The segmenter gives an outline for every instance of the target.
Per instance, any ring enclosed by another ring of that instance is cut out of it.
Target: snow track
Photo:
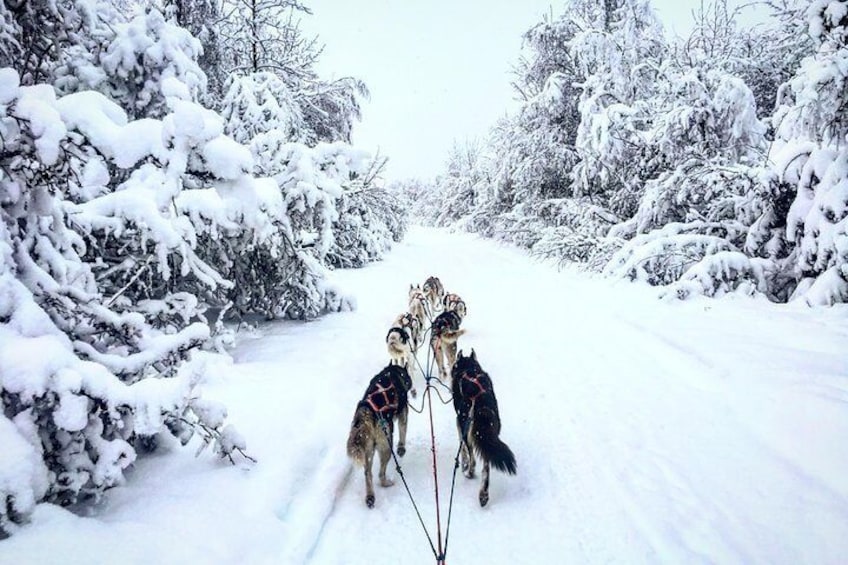
[[[492,471],[489,506],[481,509],[477,502],[478,480],[457,477],[448,563],[840,563],[848,552],[848,357],[845,351],[848,323],[845,309],[812,310],[745,300],[662,302],[652,289],[557,271],[518,252],[471,236],[417,229],[383,262],[358,270],[338,273],[341,284],[357,296],[359,309],[306,324],[272,323],[251,339],[243,335],[231,364],[222,364],[211,372],[206,394],[224,402],[260,464],[234,469],[173,449],[158,466],[142,462],[128,487],[116,490],[95,518],[77,518],[58,510],[37,512],[32,526],[0,545],[0,557],[24,555],[34,547],[52,547],[55,555],[68,555],[73,543],[61,531],[83,531],[95,550],[88,554],[106,558],[121,533],[150,548],[127,558],[128,562],[433,564],[432,553],[394,467],[388,467],[396,486],[376,489],[376,508],[366,509],[362,469],[351,466],[344,449],[351,418],[368,380],[386,363],[384,337],[390,321],[405,309],[407,287],[434,274],[469,304],[460,348],[473,349],[493,380],[503,421],[502,438],[516,454],[519,475],[512,477]],[[403,470],[431,534],[435,536],[429,421],[426,413],[411,413]],[[446,515],[457,438],[452,406],[433,402],[443,520]],[[176,521],[192,525],[178,528],[179,554],[167,543],[157,546]],[[422,394],[425,383],[418,374],[415,385]]]

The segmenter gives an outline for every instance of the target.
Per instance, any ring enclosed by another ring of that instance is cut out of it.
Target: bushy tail
[[[452,343],[456,342],[459,337],[463,335],[467,331],[464,329],[460,329],[456,330],[447,330],[443,331],[440,337],[444,342],[448,343]]]
[[[474,410],[472,426],[470,437],[476,452],[499,471],[513,475],[517,473],[517,466],[514,454],[506,444],[498,438],[497,427],[498,417],[490,407],[481,407]]]
[[[361,408],[357,408],[352,422],[347,444],[347,455],[351,458],[358,464],[364,466],[366,457],[365,453],[368,433],[368,426],[366,420],[366,411]]]

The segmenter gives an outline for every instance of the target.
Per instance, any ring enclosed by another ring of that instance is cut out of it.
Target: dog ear
[[[476,361],[476,353],[474,349],[475,348],[472,348],[470,358]]]

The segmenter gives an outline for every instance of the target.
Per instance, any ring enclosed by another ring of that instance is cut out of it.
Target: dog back
[[[456,294],[451,293],[444,295],[443,306],[445,311],[455,311],[463,318],[465,317],[467,310],[466,304],[460,296]]]
[[[452,369],[452,391],[455,410],[464,415],[468,414],[473,403],[479,401],[492,405],[497,414],[497,403],[491,378],[479,365],[476,360],[469,357],[460,357]]]
[[[453,311],[448,311],[439,314],[433,322],[431,328],[433,338],[437,338],[448,332],[456,331],[460,328],[461,320],[460,315]]]
[[[388,365],[379,374],[372,378],[359,405],[366,406],[372,410],[376,416],[390,421],[407,406],[406,392],[412,387],[411,378],[405,368],[394,365]]]

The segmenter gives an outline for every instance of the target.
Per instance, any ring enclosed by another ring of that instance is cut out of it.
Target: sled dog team
[[[482,507],[489,501],[489,465],[505,473],[516,474],[516,460],[509,447],[499,439],[500,421],[497,403],[491,379],[481,366],[473,349],[468,357],[457,351],[457,340],[466,331],[459,327],[466,315],[466,304],[458,294],[447,293],[438,277],[429,277],[423,285],[409,286],[408,310],[395,319],[386,336],[386,343],[390,361],[370,382],[355,411],[347,443],[347,454],[358,464],[364,467],[366,490],[365,503],[371,509],[375,502],[372,471],[375,451],[379,453],[380,465],[378,476],[381,487],[394,485],[386,476],[386,469],[393,450],[394,422],[398,422],[399,432],[396,454],[400,457],[404,456],[409,406],[407,395],[416,396],[410,373],[427,331],[425,324],[430,323],[429,347],[435,358],[440,380],[447,384],[449,374],[460,444],[461,464],[464,475],[469,478],[475,477],[475,453],[482,459],[483,465],[479,502]]]

